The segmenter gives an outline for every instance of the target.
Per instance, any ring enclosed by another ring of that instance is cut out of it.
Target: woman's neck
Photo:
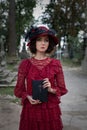
[[[47,55],[45,54],[39,53],[35,53],[37,54],[33,57],[36,59],[42,60],[43,59],[47,58]]]

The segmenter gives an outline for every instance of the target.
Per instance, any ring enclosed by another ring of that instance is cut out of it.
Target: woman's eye
[[[41,41],[41,38],[37,38],[37,41]]]
[[[49,42],[49,39],[46,39],[45,42]]]

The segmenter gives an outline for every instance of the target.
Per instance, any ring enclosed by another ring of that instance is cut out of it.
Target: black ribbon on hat
[[[55,37],[55,33],[56,34],[54,30],[50,30],[45,27],[42,26],[40,27],[31,26],[30,30],[26,33],[25,38],[25,42],[27,39],[30,40],[34,37],[41,34],[46,33],[49,35],[54,35]]]

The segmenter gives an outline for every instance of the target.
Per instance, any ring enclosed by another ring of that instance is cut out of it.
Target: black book
[[[48,100],[48,93],[47,88],[43,88],[43,80],[33,80],[32,83],[32,93],[33,99],[37,100],[37,99],[41,101],[42,102],[47,102]]]

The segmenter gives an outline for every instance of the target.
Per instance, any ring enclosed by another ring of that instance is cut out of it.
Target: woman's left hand
[[[55,94],[56,93],[56,89],[53,89],[51,86],[51,84],[48,78],[45,78],[43,83],[43,87],[46,88],[48,88],[48,92],[54,93]]]
[[[45,78],[43,82],[43,87],[46,88],[51,88],[51,84],[48,78]]]

